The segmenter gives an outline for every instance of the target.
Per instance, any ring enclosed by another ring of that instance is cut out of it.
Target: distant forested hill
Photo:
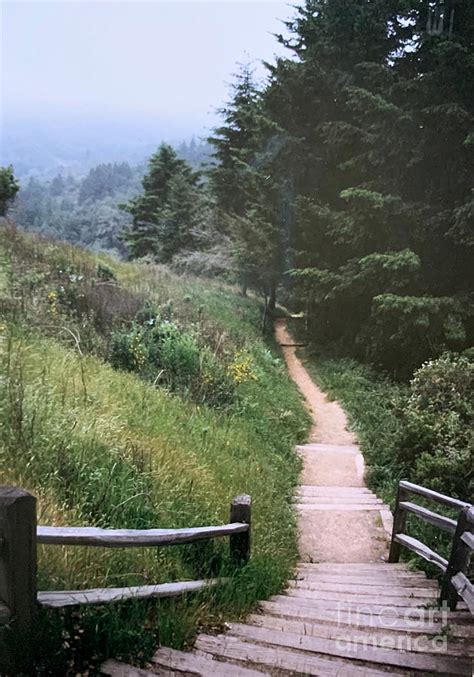
[[[36,231],[77,244],[83,245],[93,249],[101,249],[124,254],[126,249],[117,236],[131,221],[130,215],[119,208],[119,204],[128,202],[132,198],[142,192],[142,179],[145,172],[145,164],[132,166],[127,162],[99,163],[83,175],[78,176],[71,173],[58,173],[50,179],[47,175],[20,179],[20,190],[14,204],[10,210],[9,215],[17,224],[26,230]],[[193,139],[189,142],[183,142],[177,146],[177,153],[193,168],[199,168],[209,158],[209,148],[207,144]]]

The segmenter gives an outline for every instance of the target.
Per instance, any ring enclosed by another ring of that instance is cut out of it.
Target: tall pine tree
[[[133,219],[132,225],[123,232],[122,237],[128,248],[130,258],[137,258],[149,255],[165,262],[170,260],[174,254],[192,243],[192,231],[196,224],[199,195],[197,184],[198,177],[184,160],[180,159],[172,147],[164,143],[150,159],[148,172],[143,179],[144,193],[121,207],[132,215]]]

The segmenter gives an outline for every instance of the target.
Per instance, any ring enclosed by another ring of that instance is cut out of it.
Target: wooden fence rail
[[[167,597],[196,591],[223,581],[214,579],[132,587],[66,591],[37,592],[37,544],[106,547],[158,547],[176,545],[229,536],[230,557],[235,565],[243,564],[250,558],[251,508],[251,498],[247,495],[237,496],[231,503],[229,524],[222,525],[176,529],[120,530],[89,527],[54,527],[37,525],[36,512],[36,498],[22,489],[8,486],[0,486],[0,626],[8,626],[8,631],[0,631],[0,674],[16,674],[17,655],[27,650],[33,627],[35,613],[39,607],[55,608],[80,604],[101,604],[135,598]]]
[[[440,568],[443,573],[440,597],[440,602],[446,601],[451,610],[455,610],[460,597],[466,603],[470,611],[474,615],[474,586],[467,576],[471,557],[474,550],[474,507],[470,504],[404,480],[399,483],[397,495],[389,559],[391,563],[399,561],[401,547],[405,547]],[[453,535],[451,552],[449,561],[420,541],[405,533],[406,513],[411,513],[428,523]],[[454,520],[409,501],[410,493],[458,511],[458,519]]]

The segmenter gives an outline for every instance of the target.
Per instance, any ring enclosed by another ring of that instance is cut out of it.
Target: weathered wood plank
[[[239,523],[232,523],[227,525],[177,529],[160,529],[138,530],[127,529],[117,530],[92,527],[67,527],[37,526],[37,544],[92,546],[101,547],[132,547],[165,546],[183,544],[213,538],[233,535],[248,532],[249,524]]]
[[[379,606],[401,607],[405,608],[410,607],[417,607],[430,601],[436,601],[437,595],[431,593],[427,596],[419,597],[411,597],[407,589],[404,596],[394,596],[378,594],[376,597],[369,597],[366,592],[341,592],[318,590],[313,590],[301,587],[295,588],[290,587],[285,592],[285,596],[306,600],[310,603],[314,601],[322,604],[331,603],[337,604],[342,603],[350,604],[356,609],[358,606],[370,608],[375,604]]]
[[[440,599],[446,601],[451,610],[455,610],[458,602],[458,594],[452,582],[452,578],[460,572],[464,574],[467,573],[472,552],[471,549],[462,538],[465,532],[474,532],[474,524],[470,520],[470,513],[474,511],[474,508],[465,507],[460,511],[453,540],[449,561],[442,584]]]
[[[202,580],[131,587],[125,588],[104,588],[84,590],[42,592],[38,593],[38,604],[45,608],[58,608],[82,604],[93,605],[123,601],[131,599],[137,599],[169,597],[197,591],[222,583],[225,579]]]
[[[215,677],[262,677],[262,673],[249,668],[218,660],[211,654],[198,653],[194,652],[189,653],[175,650],[167,647],[161,647],[155,654],[152,659],[153,664],[160,668],[165,668],[177,673],[183,673],[191,675],[199,675],[204,676],[211,675]]]
[[[393,530],[393,516],[392,512],[387,508],[389,507],[385,507],[380,510],[380,516],[382,521],[383,527],[387,535],[391,537]]]
[[[400,509],[401,509],[414,514],[426,522],[431,524],[451,534],[455,534],[457,521],[436,513],[423,507],[407,501],[402,501],[399,505]]]
[[[405,534],[399,534],[394,537],[395,542],[409,549],[425,559],[439,567],[442,571],[446,571],[448,560],[447,560],[424,544],[418,540]]]
[[[327,658],[298,652],[279,647],[266,646],[248,641],[243,641],[236,637],[227,636],[223,637],[219,636],[200,635],[196,642],[196,647],[201,650],[241,664],[257,666],[261,669],[265,669],[265,674],[272,674],[272,671],[286,671],[295,676],[320,675],[326,677],[339,677],[346,675],[352,677],[387,677],[387,673],[367,666],[356,666],[351,662]],[[390,675],[406,674],[405,672],[391,671]]]
[[[353,486],[337,487],[339,486],[305,485],[299,485],[298,491],[302,493],[311,493],[333,495],[339,496],[340,495],[366,495],[375,496],[375,494],[365,487]]]
[[[384,505],[382,501],[374,496],[374,497],[366,495],[354,496],[342,495],[344,496],[331,496],[309,495],[300,494],[297,497],[299,503],[328,504],[332,505],[333,509],[337,509],[337,506],[341,504],[346,505],[372,505],[379,506],[379,508]]]
[[[426,652],[426,642],[416,642],[418,637],[429,638],[444,636],[440,627],[427,632],[422,628],[411,628],[415,631],[411,633],[404,629],[370,626],[365,629],[356,628],[341,624],[328,624],[322,619],[318,622],[310,622],[302,620],[282,618],[276,616],[252,614],[246,619],[248,624],[278,631],[342,641],[356,642],[370,646],[383,646],[388,636],[399,650],[410,651]],[[449,655],[467,656],[469,646],[458,637],[454,642],[450,636],[447,646]]]
[[[302,609],[317,610],[321,609],[334,610],[338,610],[342,613],[353,613],[355,616],[357,613],[374,614],[384,614],[403,615],[419,608],[420,604],[420,600],[418,599],[406,602],[404,605],[393,604],[391,600],[386,601],[381,599],[376,601],[357,598],[347,598],[338,600],[321,598],[316,595],[311,597],[309,595],[293,594],[288,593],[284,595],[276,595],[271,597],[270,601],[284,604],[297,605]]]
[[[403,533],[406,520],[406,512],[399,509],[399,504],[408,498],[408,492],[399,484],[397,491],[396,502],[392,525],[392,531],[389,555],[389,563],[399,563],[401,546],[396,540],[396,535]]]
[[[368,598],[373,595],[380,596],[378,595],[402,598],[407,597],[436,598],[438,593],[437,588],[405,586],[398,586],[396,581],[387,581],[385,585],[378,584],[348,583],[326,583],[319,581],[311,581],[300,580],[296,581],[289,581],[289,587],[307,590],[326,592],[344,593],[351,594],[351,593],[364,595]]]
[[[421,670],[425,673],[432,673],[446,675],[471,675],[471,659],[444,655],[441,651],[435,656],[429,654],[412,652],[403,652],[396,649],[366,646],[361,645],[357,642],[341,641],[286,632],[280,632],[265,628],[240,624],[231,624],[231,635],[237,637],[260,643],[317,654],[402,668]]]
[[[464,532],[461,537],[461,539],[465,545],[469,547],[471,551],[474,551],[474,534],[469,532]]]
[[[474,586],[469,580],[465,574],[460,572],[451,578],[452,584],[458,593],[466,603],[471,613],[474,614]]]
[[[466,507],[470,507],[471,504],[439,493],[419,485],[403,480],[398,485],[407,491],[431,500],[440,504],[460,510]]]
[[[360,453],[356,455],[355,460],[356,471],[357,475],[360,480],[363,480],[365,475],[365,463],[363,455]]]
[[[230,509],[230,523],[242,523],[246,525],[246,529],[231,535],[229,544],[231,560],[238,565],[246,563],[250,559],[251,539],[251,497],[248,495],[243,495],[233,498]]]
[[[8,609],[11,616],[11,630],[15,637],[15,647],[0,638],[0,674],[18,674],[22,671],[17,668],[25,656],[30,645],[30,639],[36,604],[36,498],[24,490],[9,486],[0,486],[0,539],[2,543],[0,550],[0,599]]]
[[[420,571],[420,575],[410,576],[411,575],[385,576],[375,574],[364,576],[349,575],[329,575],[307,574],[302,572],[296,574],[295,578],[290,580],[300,581],[317,584],[320,583],[330,585],[338,585],[342,586],[351,585],[362,585],[367,587],[368,593],[370,593],[372,587],[385,586],[383,587],[409,588],[416,587],[434,590],[438,590],[438,583],[434,580],[426,579]]]
[[[325,503],[318,504],[310,503],[312,504],[301,503],[297,503],[296,506],[299,510],[306,511],[314,510],[338,512],[357,511],[380,511],[380,505],[376,504],[345,504],[341,502],[338,505]]]
[[[301,605],[286,602],[266,601],[259,604],[266,615],[270,615],[282,619],[296,619],[306,624],[319,623],[331,624],[340,627],[347,626],[348,633],[351,628],[381,629],[392,632],[396,630],[405,633],[420,633],[420,629],[426,634],[439,634],[443,632],[443,617],[440,611],[430,610],[421,617],[422,610],[410,609],[410,614],[401,613],[397,610],[390,610],[390,614],[356,612],[351,608],[331,609],[317,608],[313,606],[302,607]],[[474,637],[474,629],[469,619],[459,622],[459,614],[455,617],[449,613],[449,628],[451,636],[462,637]]]

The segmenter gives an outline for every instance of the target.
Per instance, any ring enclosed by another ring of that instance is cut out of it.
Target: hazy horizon
[[[265,75],[261,60],[269,61],[284,51],[272,34],[285,30],[281,21],[293,15],[292,6],[282,2],[225,1],[131,2],[101,1],[28,2],[8,0],[2,4],[2,85],[1,102],[2,124],[2,162],[15,163],[19,158],[22,172],[29,162],[28,153],[41,157],[45,146],[52,150],[44,162],[61,165],[64,146],[71,146],[65,156],[69,158],[76,147],[82,151],[89,145],[91,152],[101,145],[101,157],[110,145],[118,152],[121,141],[126,155],[131,146],[139,150],[159,142],[205,135],[218,121],[216,110],[226,101],[230,82],[239,62],[255,64],[257,78]]]

